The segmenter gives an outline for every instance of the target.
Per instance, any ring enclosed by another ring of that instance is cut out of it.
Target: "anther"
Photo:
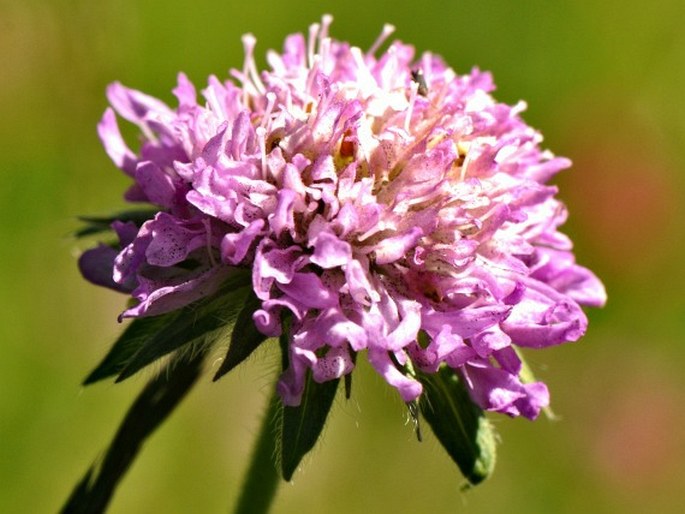
[[[373,56],[378,49],[387,39],[395,30],[395,26],[391,24],[386,23],[383,28],[381,33],[376,40],[371,46],[367,53],[368,56]]]
[[[333,21],[333,16],[329,14],[323,14],[322,19],[321,26],[319,34],[319,44],[321,45],[324,39],[328,38],[328,30]]]

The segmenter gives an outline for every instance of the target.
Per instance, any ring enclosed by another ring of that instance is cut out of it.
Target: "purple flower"
[[[395,41],[378,57],[377,50],[392,31],[389,25],[368,52],[328,37],[329,16],[322,23],[312,26],[308,39],[299,34],[287,37],[282,54],[268,52],[269,71],[258,72],[253,55],[255,40],[250,34],[243,38],[246,56],[242,70],[232,70],[233,82],[210,77],[199,104],[194,86],[180,73],[174,93],[180,105],[174,110],[158,100],[115,83],[106,90],[110,105],[97,128],[108,155],[134,181],[125,198],[157,205],[160,211],[131,234],[131,224],[117,224],[121,249],[101,246],[84,254],[81,263],[85,276],[94,282],[130,293],[136,301],[121,317],[151,316],[176,310],[217,291],[233,267],[251,269],[253,291],[261,304],[252,317],[258,330],[269,337],[282,334],[284,316],[288,316],[288,364],[277,386],[285,405],[299,405],[309,371],[316,382],[330,381],[351,373],[360,352],[407,403],[416,400],[424,389],[414,372],[433,373],[445,365],[458,372],[473,400],[483,409],[535,418],[550,398],[542,382],[524,383],[520,377],[522,364],[514,347],[539,348],[580,339],[588,324],[580,305],[601,306],[606,298],[602,283],[588,270],[575,263],[570,240],[557,230],[567,215],[548,179],[571,163],[540,149],[541,135],[522,121],[523,102],[510,106],[496,102],[489,93],[494,89],[490,75],[477,69],[461,77],[430,52],[416,58],[412,47]],[[137,152],[130,149],[120,134],[115,113],[140,127],[144,142]]]

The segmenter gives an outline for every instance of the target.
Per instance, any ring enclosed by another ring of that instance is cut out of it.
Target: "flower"
[[[175,110],[156,99],[115,82],[106,90],[110,104],[97,128],[109,156],[133,181],[125,199],[156,205],[156,211],[141,223],[123,219],[114,222],[120,247],[102,245],[83,254],[80,265],[86,279],[131,294],[135,302],[120,318],[150,317],[172,312],[217,293],[236,268],[249,271],[257,306],[251,318],[262,335],[287,337],[287,364],[276,387],[285,405],[299,406],[309,374],[317,384],[338,379],[354,371],[357,354],[365,354],[372,367],[409,403],[419,399],[424,388],[416,373],[435,373],[445,366],[457,372],[474,402],[484,409],[534,419],[550,401],[545,383],[521,380],[522,362],[515,348],[540,348],[580,339],[588,324],[580,305],[601,306],[606,297],[602,284],[591,272],[575,263],[570,239],[558,231],[568,215],[548,180],[571,163],[540,148],[541,135],[522,121],[523,102],[510,106],[494,101],[492,76],[477,69],[460,76],[430,52],[416,58],[412,47],[395,41],[380,56],[376,55],[393,29],[388,25],[369,52],[329,38],[330,16],[311,27],[308,39],[299,34],[287,37],[282,54],[268,52],[269,71],[258,72],[254,58],[255,37],[244,35],[245,61],[242,70],[232,70],[233,82],[210,77],[201,104],[189,79],[180,73],[174,93],[179,105]],[[120,134],[116,114],[139,127],[144,138],[138,152],[131,150]]]

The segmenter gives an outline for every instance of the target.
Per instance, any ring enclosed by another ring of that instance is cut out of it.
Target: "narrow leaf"
[[[261,301],[250,291],[245,302],[244,306],[238,315],[234,325],[228,350],[225,358],[213,379],[215,381],[230,371],[252,354],[252,353],[267,337],[257,330],[252,317],[255,311],[261,307]]]
[[[337,390],[339,379],[320,383],[315,382],[308,371],[305,386],[300,405],[296,407],[285,406],[283,410],[283,416],[281,440],[281,462],[283,477],[286,481],[289,481],[304,455],[313,448],[323,429]]]
[[[144,367],[169,353],[195,341],[232,322],[237,311],[244,303],[244,299],[249,289],[245,287],[239,287],[232,282],[236,287],[232,289],[224,288],[215,295],[200,302],[182,309],[172,322],[165,326],[146,341],[127,363],[115,382],[120,382],[131,376]]]
[[[353,374],[349,373],[344,375],[345,400],[349,400],[351,398],[352,388],[352,375]]]
[[[492,473],[495,463],[496,440],[494,431],[481,408],[473,403],[465,387],[451,368],[443,366],[436,374],[417,373],[417,377],[426,388],[419,404],[421,412],[436,436],[468,481],[473,485],[480,483]]]
[[[206,353],[201,351],[188,358],[176,358],[171,364],[169,368],[162,371],[147,384],[126,415],[100,464],[94,464],[77,485],[61,511],[64,514],[88,514],[104,512],[119,482],[129,468],[145,441],[161,424],[181,401],[194,385],[201,372]]]
[[[117,374],[121,372],[134,354],[139,350],[141,346],[163,327],[171,323],[179,313],[175,312],[153,317],[134,319],[127,327],[98,366],[84,380],[83,384],[88,385]]]
[[[348,400],[351,398],[352,390],[352,373],[348,373],[344,375],[345,398]],[[356,366],[357,353],[352,351],[351,357],[353,364]]]

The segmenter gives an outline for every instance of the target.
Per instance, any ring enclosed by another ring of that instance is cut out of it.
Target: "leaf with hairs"
[[[115,381],[121,382],[152,362],[176,350],[208,336],[217,330],[230,325],[234,320],[236,314],[243,304],[249,288],[236,279],[231,281],[233,288],[225,287],[215,295],[182,309],[178,316],[147,340],[130,359]]]
[[[417,372],[416,375],[425,388],[419,402],[421,413],[444,448],[459,468],[470,484],[475,485],[489,477],[494,469],[496,452],[496,436],[482,409],[473,403],[465,387],[451,368],[443,366],[434,374]]]
[[[163,327],[172,323],[174,318],[178,316],[178,311],[158,316],[134,319],[126,328],[100,363],[84,380],[83,385],[88,385],[120,373],[125,367],[135,353]]]
[[[254,350],[263,342],[268,338],[257,329],[252,318],[255,311],[261,307],[261,302],[251,290],[247,296],[245,303],[242,309],[239,313],[234,324],[229,345],[226,356],[212,380],[216,381],[233,369],[251,355]]]
[[[101,462],[93,465],[74,489],[61,511],[62,514],[88,514],[104,512],[118,484],[129,468],[148,437],[155,431],[177,406],[191,389],[201,373],[206,353],[201,351],[191,356],[176,356],[167,369],[163,370],[147,384],[127,413]]]
[[[305,387],[300,405],[296,407],[284,406],[283,411],[281,441],[281,466],[284,480],[289,481],[305,454],[313,448],[323,429],[337,390],[339,379],[332,380],[322,383],[315,382],[311,376],[311,372],[308,372]]]
[[[78,219],[86,225],[74,232],[74,237],[81,238],[111,230],[111,224],[116,221],[127,222],[132,222],[140,227],[146,221],[153,218],[159,211],[154,209],[134,209],[120,212],[110,216],[80,216]]]

